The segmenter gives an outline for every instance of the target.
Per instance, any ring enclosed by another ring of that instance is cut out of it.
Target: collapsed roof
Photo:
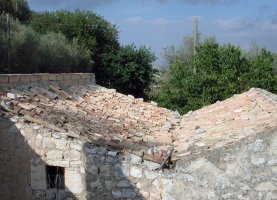
[[[108,148],[123,152],[128,151],[144,157],[144,159],[153,161],[162,164],[171,154],[173,149],[175,158],[191,155],[198,148],[202,148],[211,149],[227,145],[235,142],[250,135],[265,132],[276,128],[277,124],[277,96],[261,89],[254,89],[239,95],[235,95],[229,99],[219,102],[196,111],[192,111],[181,117],[178,112],[174,112],[164,108],[157,107],[155,102],[148,103],[143,101],[143,99],[137,99],[130,95],[124,95],[117,92],[113,89],[108,89],[94,84],[90,84],[86,86],[72,86],[63,88],[59,85],[38,86],[24,85],[14,88],[6,88],[0,89],[0,93],[1,109],[9,116],[18,116],[28,122],[39,124],[52,131],[57,131],[78,138],[104,145]]]

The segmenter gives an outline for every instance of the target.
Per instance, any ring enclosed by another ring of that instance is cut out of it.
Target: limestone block
[[[135,198],[136,196],[136,192],[130,189],[123,189],[123,197],[126,198]]]
[[[81,157],[81,153],[79,151],[75,150],[70,150],[72,151],[66,151],[64,154],[64,159],[67,160],[71,160],[69,161],[76,160],[80,160]]]
[[[128,177],[129,175],[129,165],[127,164],[115,164],[114,169],[114,174],[117,179],[119,179],[123,177]]]
[[[90,74],[90,82],[95,84],[95,74]]]
[[[112,170],[110,165],[101,165],[103,166],[99,167],[100,171],[100,173],[102,176],[109,177]]]
[[[42,80],[42,75],[40,74],[33,74],[31,77],[31,82],[37,82]]]
[[[138,189],[146,189],[151,187],[151,181],[147,180],[142,180],[138,182],[137,183],[136,185]]]
[[[115,198],[121,198],[122,196],[122,192],[119,190],[112,190],[112,196]]]
[[[29,74],[23,74],[25,75],[21,75],[20,78],[20,82],[30,82],[31,80],[31,76],[33,75]]]
[[[9,76],[7,75],[0,75],[0,83],[8,83],[9,81]]]
[[[160,166],[160,164],[154,162],[148,161],[147,162],[145,159],[144,164],[148,169],[153,171],[159,168]]]
[[[157,178],[158,174],[158,172],[156,171],[145,170],[145,175],[147,179],[151,179],[152,180],[156,178]]]
[[[260,191],[270,191],[275,189],[276,187],[270,182],[264,182],[260,183],[257,187],[256,185],[255,190]]]
[[[117,185],[119,187],[130,187],[131,185],[129,180],[122,180],[118,182]]]
[[[260,152],[264,150],[265,146],[263,143],[263,140],[256,140],[258,141],[254,141],[256,142],[254,143],[252,148],[253,152]]]
[[[59,149],[65,149],[68,143],[67,141],[61,140],[55,140],[56,148]]]
[[[67,190],[75,194],[80,194],[83,190],[82,178],[81,173],[80,175],[77,171],[73,171],[65,170],[65,185]]]
[[[116,157],[117,153],[117,151],[108,151],[108,155],[113,156],[111,157]]]
[[[88,165],[87,167],[86,165],[86,170],[89,174],[93,174],[94,175],[98,174],[99,170],[98,166],[94,165]]]
[[[69,167],[69,161],[61,160],[46,160],[46,163],[51,166],[68,167]]]
[[[142,158],[141,157],[134,154],[130,154],[130,160],[131,158],[130,162],[133,164],[138,164],[142,162]]]
[[[57,146],[56,145],[53,139],[49,138],[44,138],[43,143],[43,148],[49,148],[53,149]]]
[[[9,83],[18,83],[20,80],[20,76],[22,75],[16,74],[12,75],[9,75]]]
[[[82,151],[83,150],[83,146],[80,144],[76,144],[72,146],[74,147],[73,148],[78,151]]]
[[[57,79],[57,75],[55,74],[48,74],[48,77],[49,81],[56,81]]]
[[[132,166],[130,169],[130,175],[136,178],[142,178],[143,172],[142,168],[137,166]]]
[[[105,182],[105,186],[107,190],[110,190],[115,186],[115,182],[111,180],[106,180]]]
[[[57,81],[64,80],[64,75],[62,74],[56,74],[56,79]]]
[[[90,185],[91,189],[101,189],[102,187],[102,185],[100,179],[95,180],[97,181],[91,182],[90,181]]]
[[[150,193],[145,191],[140,191],[140,196],[141,194],[142,198],[146,199],[150,199],[149,198]]]
[[[63,152],[58,150],[51,150],[46,153],[47,159],[52,160],[62,160],[63,156]]]
[[[277,167],[272,167],[272,172],[275,174],[277,174]]]
[[[265,163],[265,158],[264,157],[260,157],[252,155],[251,158],[251,162],[252,164],[257,166],[262,164]]]
[[[64,74],[63,73],[64,79],[65,80],[71,80],[72,78],[72,74],[68,73]]]
[[[34,189],[45,190],[47,186],[46,185],[46,169],[44,164],[40,165],[36,165],[32,164],[31,167],[31,185],[32,189]]]

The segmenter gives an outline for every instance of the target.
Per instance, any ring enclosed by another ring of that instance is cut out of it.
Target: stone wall
[[[158,170],[161,164],[147,160],[147,155],[143,155],[137,152],[118,151],[109,147],[97,145],[98,141],[91,142],[87,139],[70,132],[64,133],[58,133],[44,128],[40,125],[28,124],[22,118],[15,116],[8,119],[2,116],[0,122],[1,129],[0,146],[0,176],[1,180],[0,187],[0,193],[1,199],[53,199],[57,191],[53,189],[47,189],[46,180],[46,166],[55,166],[64,167],[65,188],[58,191],[59,199],[140,199],[163,200],[185,199],[277,199],[277,131],[252,136],[228,146],[210,150],[204,149],[176,161],[173,169]],[[156,149],[150,149],[144,154],[153,154]]]
[[[53,74],[49,74],[45,73],[43,74],[0,74],[0,86],[4,88],[13,88],[19,85],[24,84],[29,84],[33,86],[36,85],[45,85],[56,84],[76,86],[83,85],[87,85],[91,83],[95,83],[95,78],[94,74],[90,73],[75,73]]]
[[[56,166],[64,168],[65,188],[58,191],[59,199],[150,199],[158,199],[155,190],[149,190],[152,183],[159,173],[157,170],[161,164],[141,159],[143,156],[138,153],[122,152],[103,146],[97,145],[97,141],[91,142],[72,133],[59,133],[42,127],[44,126],[28,124],[20,117],[15,116],[10,118],[10,121],[4,117],[1,124],[4,129],[6,136],[1,138],[1,156],[7,159],[0,159],[1,178],[8,181],[1,181],[0,186],[2,193],[0,191],[0,195],[14,195],[13,198],[9,196],[4,196],[4,199],[22,199],[22,195],[27,199],[41,199],[54,199],[57,190],[53,189],[47,189],[47,185],[46,166]],[[17,135],[12,138],[13,130],[6,124],[11,124],[11,120],[16,131]],[[14,146],[13,152],[6,148]],[[7,184],[13,186],[10,188],[5,187]],[[20,138],[20,144],[16,143]],[[24,159],[24,163],[19,160]]]
[[[185,159],[177,161],[175,171],[169,171],[157,179],[157,183],[161,189],[162,198],[165,200],[180,199],[180,200],[187,199],[210,199],[214,200],[219,199],[267,199],[277,199],[277,131],[262,134],[244,140],[236,144],[220,148],[210,151],[206,150],[194,155],[190,156]]]

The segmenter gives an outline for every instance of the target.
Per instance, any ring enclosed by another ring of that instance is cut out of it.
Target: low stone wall
[[[92,73],[74,73],[54,74],[50,74],[44,73],[46,74],[0,74],[0,86],[4,88],[10,88],[15,87],[21,84],[31,84],[32,86],[37,85],[44,85],[55,84],[68,85],[75,86],[86,85],[90,83],[95,83],[95,75]]]

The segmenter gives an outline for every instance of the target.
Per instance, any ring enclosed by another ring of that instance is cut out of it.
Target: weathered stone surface
[[[112,190],[112,194],[114,198],[121,198],[122,196],[122,192],[119,190]]]
[[[69,167],[69,165],[70,161],[60,160],[46,160],[46,163],[51,166],[67,167]]]
[[[100,171],[100,175],[104,176],[105,177],[109,177],[112,172],[112,167],[109,165],[101,165],[103,166],[99,167]]]
[[[138,164],[142,162],[142,158],[141,157],[134,154],[130,154],[130,162],[133,164]]]
[[[131,185],[129,180],[122,180],[118,182],[117,185],[119,187],[130,187]]]
[[[160,166],[160,164],[154,162],[148,161],[146,161],[145,159],[144,164],[148,169],[153,171],[154,170],[158,169]]]
[[[66,151],[64,154],[64,159],[67,160],[80,160],[81,156],[81,152],[80,152],[76,150],[72,150],[70,151]]]
[[[57,161],[58,160],[62,160],[63,156],[63,152],[59,150],[51,150],[46,153],[47,159],[52,160],[56,160]]]
[[[264,150],[265,146],[266,145],[264,145],[262,140],[258,140],[254,142],[256,143],[253,144],[253,152],[260,152]]]
[[[141,167],[133,166],[130,168],[130,175],[136,178],[142,178],[143,172],[142,168]]]
[[[123,195],[121,195],[125,198],[135,198],[136,196],[136,192],[130,189],[123,189]]]
[[[91,189],[102,189],[102,185],[100,179],[95,180],[97,181],[90,182],[90,185]]]
[[[267,163],[267,165],[272,166],[273,165],[277,165],[277,158],[272,158],[274,159],[269,159]]]
[[[9,82],[9,78],[8,80],[9,77],[6,75],[2,75],[1,73],[0,78],[0,83],[8,83]]]
[[[56,146],[55,141],[53,139],[49,138],[44,138],[43,141],[43,148],[49,148],[54,149]]]
[[[255,190],[260,191],[270,191],[275,189],[277,187],[275,186],[270,182],[263,182],[261,183],[255,187]]]
[[[31,185],[33,189],[44,190],[46,189],[46,178],[45,169],[46,171],[45,165],[41,164],[40,165],[32,164],[31,167]]]
[[[107,190],[110,190],[116,185],[114,181],[110,180],[106,180],[105,182],[105,186]]]
[[[263,157],[256,156],[252,155],[251,158],[251,162],[252,164],[258,166],[256,165],[260,165],[264,163],[265,163],[265,158]]]
[[[117,153],[116,151],[108,151],[108,155],[113,156],[111,157],[116,157]]]
[[[91,174],[95,175],[99,173],[100,169],[99,170],[98,166],[94,165],[89,165],[87,166],[86,167],[86,171],[90,174]]]
[[[272,167],[272,172],[275,174],[277,174],[277,166],[273,166],[275,167]]]
[[[66,170],[65,173],[65,183],[67,190],[75,194],[80,194],[83,190],[84,185],[82,183],[82,179],[81,174],[77,173],[79,172]]]
[[[145,170],[145,175],[147,179],[151,179],[152,180],[156,178],[157,178],[158,174],[158,172],[157,171]]]

